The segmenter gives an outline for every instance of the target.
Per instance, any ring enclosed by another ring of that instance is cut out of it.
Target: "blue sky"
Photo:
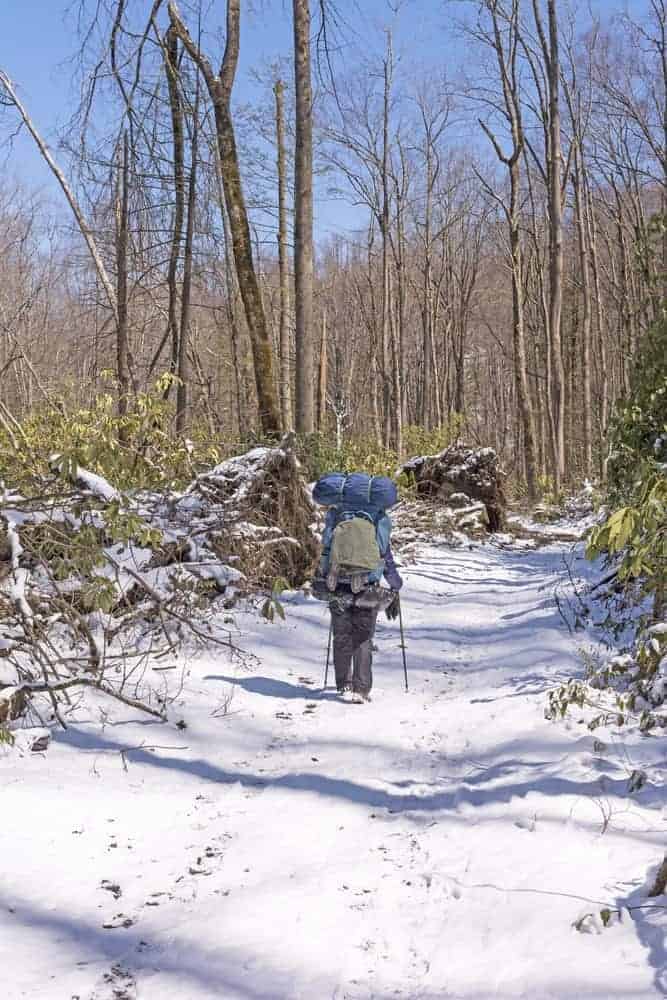
[[[67,64],[78,48],[75,17],[65,15],[66,8],[78,5],[70,0],[0,0],[0,66],[13,78],[38,126],[52,143],[56,141],[59,127],[66,123],[73,107],[72,66]],[[446,65],[450,71],[465,61],[465,50],[451,29],[451,18],[457,4],[448,5],[442,0],[401,0],[399,15],[392,15],[388,0],[338,0],[338,8],[362,51],[369,52],[382,46],[382,26],[393,22],[397,53],[404,52],[410,60],[427,65]],[[251,100],[256,91],[252,70],[289,54],[291,46],[291,0],[245,0],[242,27],[241,50],[242,54],[235,94],[238,101]],[[21,137],[14,145],[8,171],[31,186],[43,185],[48,192],[54,191],[54,184],[29,140]],[[319,231],[328,231],[337,222],[353,222],[351,212],[321,200],[319,206]],[[589,0],[593,9],[608,12],[626,7],[635,15],[646,12],[649,0]],[[210,25],[214,31],[224,20],[224,0],[210,0]],[[134,0],[135,9],[148,8],[148,0]],[[216,51],[215,39],[208,39],[209,50]]]

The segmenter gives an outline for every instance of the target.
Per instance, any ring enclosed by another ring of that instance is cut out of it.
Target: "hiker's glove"
[[[390,588],[394,591],[398,592],[403,585],[403,580],[394,565],[390,568],[387,568],[384,575]]]
[[[391,600],[385,611],[387,619],[391,621],[397,618],[399,614],[400,597],[398,592],[394,592]]]

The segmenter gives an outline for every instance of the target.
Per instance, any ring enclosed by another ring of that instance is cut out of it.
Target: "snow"
[[[8,595],[13,602],[20,615],[27,621],[31,621],[33,616],[32,611],[26,597],[26,589],[29,578],[29,572],[19,566],[20,558],[24,550],[20,542],[16,524],[13,520],[7,518],[7,538],[10,550],[10,561],[11,571],[2,588]]]
[[[74,478],[81,487],[106,502],[111,502],[120,499],[120,494],[105,478],[81,467],[77,467]]]
[[[186,679],[169,725],[154,724],[125,707],[86,697],[44,754],[0,749],[2,887],[0,891],[0,959],[6,1000],[114,1000],[255,1000],[502,998],[648,998],[665,996],[665,898],[653,909],[638,909],[667,840],[663,738],[627,735],[611,726],[589,733],[578,710],[558,724],[544,721],[547,690],[582,671],[581,650],[595,641],[584,632],[570,633],[553,600],[571,587],[565,557],[577,586],[596,569],[559,542],[534,551],[486,544],[416,546],[414,560],[402,570],[410,691],[405,694],[397,624],[379,621],[373,702],[347,706],[321,690],[329,627],[324,606],[299,591],[283,596],[287,621],[271,625],[251,611],[235,614],[234,642],[247,656],[218,648],[155,661],[152,668]],[[600,909],[624,909],[604,927]],[[647,776],[640,789],[628,790],[635,770]]]
[[[10,597],[21,616],[27,621],[31,621],[33,617],[32,610],[26,598],[26,588],[29,578],[29,573],[27,569],[21,568],[13,569],[8,579],[8,585],[7,589]]]
[[[227,459],[211,470],[197,477],[191,488],[202,482],[215,483],[226,485],[234,482],[234,501],[239,504],[244,500],[253,480],[261,469],[275,453],[275,449],[264,447],[257,447],[244,454]]]
[[[13,570],[18,569],[20,557],[23,551],[16,528],[16,524],[12,519],[7,519],[7,538],[10,548],[11,566]]]
[[[220,591],[225,591],[229,584],[239,582],[244,578],[242,573],[232,567],[222,563],[218,560],[210,560],[206,561],[199,561],[195,563],[184,563],[183,566],[190,570],[193,576],[197,578],[214,581]]]
[[[580,539],[593,527],[599,522],[599,514],[590,513],[584,517],[579,516],[563,517],[552,523],[539,521],[527,515],[517,514],[510,514],[507,519],[509,527],[513,530],[525,531],[543,538],[565,541],[575,541]]]

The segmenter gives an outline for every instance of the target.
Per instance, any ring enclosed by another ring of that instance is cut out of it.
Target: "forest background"
[[[226,3],[109,0],[55,4],[35,0],[3,7],[0,127],[6,146],[0,194],[0,356],[3,471],[53,451],[113,477],[118,486],[183,477],[255,440],[296,428],[312,475],[331,464],[391,471],[399,458],[441,447],[456,437],[496,448],[517,493],[556,496],[585,477],[606,479],[613,407],[631,393],[637,348],[662,319],[667,241],[664,222],[667,191],[667,11],[663,0],[587,3],[528,0],[403,0]],[[310,127],[314,176],[314,228],[310,195]]]

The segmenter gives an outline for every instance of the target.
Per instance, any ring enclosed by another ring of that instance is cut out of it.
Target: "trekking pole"
[[[325,671],[324,685],[323,690],[326,690],[327,686],[328,678],[328,673],[330,658],[333,619],[331,619],[330,624],[328,639],[327,653]]]
[[[400,594],[398,600],[399,619],[401,642],[405,682],[405,691],[408,692],[408,677],[406,657],[406,651],[404,633],[402,613],[402,607],[400,598]]]

